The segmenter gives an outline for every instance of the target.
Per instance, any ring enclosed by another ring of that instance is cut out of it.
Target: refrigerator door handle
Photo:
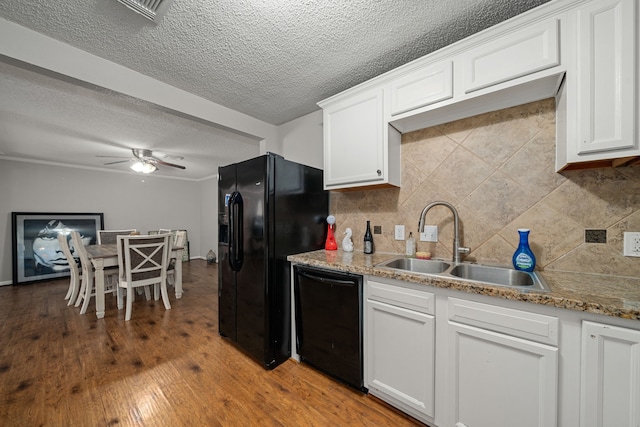
[[[230,224],[229,249],[229,261],[231,269],[236,272],[241,269],[243,262],[243,200],[241,194],[238,192],[233,192],[230,197],[229,204],[229,220]]]

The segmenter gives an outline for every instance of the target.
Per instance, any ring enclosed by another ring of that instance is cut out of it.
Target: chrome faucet
[[[460,247],[459,228],[459,219],[458,212],[452,204],[442,201],[437,201],[429,204],[423,209],[420,218],[418,228],[418,233],[422,233],[424,226],[426,214],[432,208],[436,206],[444,206],[450,209],[454,217],[454,230],[453,253],[453,263],[461,263],[460,253],[466,254],[470,252],[469,247]]]

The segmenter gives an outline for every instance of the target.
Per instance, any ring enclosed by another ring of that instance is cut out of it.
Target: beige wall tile
[[[439,225],[439,243],[420,242],[417,229],[420,213],[425,206],[434,201],[448,201],[456,206],[460,215],[462,244],[472,249],[467,259],[489,264],[509,265],[518,242],[517,228],[529,228],[531,246],[541,268],[640,277],[640,259],[622,256],[622,232],[627,231],[640,231],[640,167],[611,168],[555,173],[555,107],[553,98],[525,105],[481,115],[402,135],[402,188],[331,193],[331,211],[337,218],[336,238],[340,244],[346,227],[352,228],[354,244],[357,250],[361,249],[367,219],[382,227],[382,235],[373,235],[377,252],[405,253],[405,241],[394,240],[394,224],[405,224],[406,234],[413,231],[419,251],[428,251],[438,258],[450,259],[452,255],[453,219],[449,211],[439,206],[428,213],[426,223]],[[607,229],[607,244],[584,244],[585,228]]]
[[[429,178],[433,183],[437,184],[451,192],[455,196],[457,200],[462,200],[477,188],[495,169],[466,149],[459,146],[445,159]]]

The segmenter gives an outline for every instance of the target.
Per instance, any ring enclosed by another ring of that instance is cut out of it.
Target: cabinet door
[[[557,425],[557,348],[477,328],[450,322],[449,351],[450,356],[448,372],[450,388],[450,424],[474,427],[552,427]]]
[[[367,300],[367,375],[369,392],[386,400],[392,399],[391,403],[416,416],[422,414],[432,418],[434,414],[434,320],[433,316],[375,301]]]
[[[463,56],[465,79],[465,92],[468,93],[552,67],[560,63],[558,35],[558,23],[555,19],[545,23],[532,26],[484,44],[471,50]]]
[[[597,152],[638,148],[636,136],[637,105],[635,100],[638,93],[637,64],[638,55],[637,14],[638,0],[599,0],[586,3],[577,13],[577,61],[576,66],[577,90],[578,128],[577,155]]]
[[[611,326],[584,321],[582,334],[583,346],[582,384],[582,406],[581,427],[636,427],[640,425],[640,331]]]
[[[384,90],[380,88],[347,98],[337,103],[324,108],[324,166],[325,188],[330,189],[334,187],[339,188],[352,183],[372,185],[385,180],[385,143],[383,131],[384,111],[383,98]]]
[[[435,64],[430,65],[399,78],[391,83],[391,114],[395,115],[444,100],[453,98],[452,68],[452,61],[448,60]]]

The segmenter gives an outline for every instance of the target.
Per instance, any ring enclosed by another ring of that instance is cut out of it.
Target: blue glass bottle
[[[534,255],[529,246],[528,238],[530,230],[528,229],[517,229],[520,237],[519,245],[514,254],[512,260],[515,269],[528,272],[532,272],[535,268],[536,260]]]

